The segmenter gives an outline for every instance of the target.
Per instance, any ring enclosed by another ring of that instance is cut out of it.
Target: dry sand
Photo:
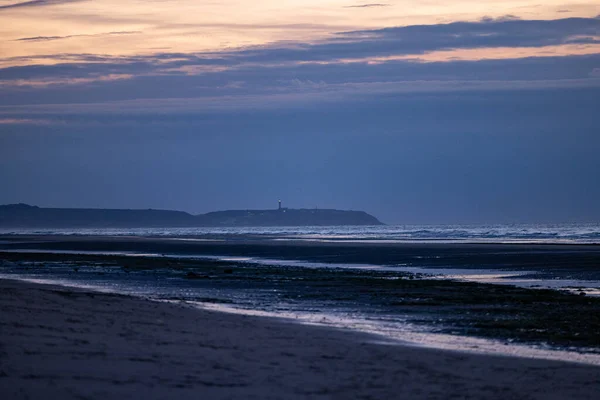
[[[0,399],[71,399],[142,398],[147,399],[288,399],[301,398],[346,399],[360,398],[369,399],[600,399],[600,367],[541,360],[479,355],[378,343],[374,337],[353,332],[301,325],[279,320],[198,310],[185,305],[163,303],[125,296],[89,292],[68,288],[4,280],[0,280]]]

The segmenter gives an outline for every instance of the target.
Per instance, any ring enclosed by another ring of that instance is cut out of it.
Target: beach
[[[222,238],[73,235],[0,235],[0,278],[23,279],[168,301],[181,301],[224,311],[289,318],[364,331],[437,348],[489,350],[501,354],[531,354],[530,349],[553,352],[543,357],[571,361],[593,358],[600,365],[600,286],[599,276],[600,250],[599,245],[460,243],[355,243],[287,241],[234,233]],[[491,340],[484,344],[468,338]]]
[[[418,399],[594,399],[600,397],[600,299],[584,287],[559,290],[541,287],[546,282],[571,282],[577,278],[590,288],[597,279],[600,250],[598,245],[462,243],[365,243],[290,241],[247,235],[220,237],[173,237],[73,235],[5,235],[0,237],[0,398],[108,398],[305,399],[401,398]],[[460,271],[478,276],[490,271],[500,277],[493,283],[450,278],[436,271]],[[532,279],[528,286],[512,284],[518,279]]]
[[[594,399],[600,397],[600,368],[582,364],[520,358],[471,354],[422,348],[381,341],[380,337],[348,331],[296,324],[289,321],[200,310],[181,303],[176,304],[50,285],[0,280],[0,395],[6,399],[47,398],[208,398],[212,399],[239,398],[321,398],[325,399],[370,398],[415,398],[440,399],[457,398],[518,399]]]

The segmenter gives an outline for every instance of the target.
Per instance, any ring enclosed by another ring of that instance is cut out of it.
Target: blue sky
[[[167,21],[160,8],[140,14],[141,2],[131,2],[109,17],[101,10],[108,2],[1,1],[0,8],[3,36],[0,52],[0,181],[0,203],[24,202],[41,206],[80,207],[166,208],[197,212],[235,208],[273,208],[280,197],[289,207],[325,207],[366,210],[391,223],[599,222],[600,218],[599,152],[600,68],[600,11],[593,3],[572,5],[549,2],[545,8],[524,2],[492,2],[482,8],[469,1],[450,3],[438,9],[426,8],[427,2],[414,1],[413,13],[402,13],[400,1],[378,6],[352,2],[290,3],[287,8],[268,1],[257,6],[256,12],[238,13],[233,1],[210,2],[221,20],[205,21],[193,2],[185,16]]]

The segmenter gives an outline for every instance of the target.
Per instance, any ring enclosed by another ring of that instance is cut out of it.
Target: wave
[[[73,235],[128,236],[145,236],[168,237],[198,240],[224,240],[242,238],[282,240],[373,242],[450,242],[553,243],[600,244],[600,224],[561,224],[535,225],[513,224],[511,225],[411,225],[312,227],[278,227],[200,228],[164,228],[98,229],[8,229],[0,230],[0,234],[21,235]]]

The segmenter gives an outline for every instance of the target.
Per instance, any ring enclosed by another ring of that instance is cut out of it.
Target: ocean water
[[[176,237],[212,240],[220,239],[224,240],[250,237],[254,239],[334,242],[377,242],[381,243],[430,242],[453,243],[460,242],[489,243],[543,243],[600,244],[600,224],[592,223],[588,224],[519,224],[497,225],[405,225],[359,226],[307,227],[232,227],[198,228],[136,228],[62,229],[0,229],[0,234],[26,235],[31,234],[74,235],[130,236]]]

